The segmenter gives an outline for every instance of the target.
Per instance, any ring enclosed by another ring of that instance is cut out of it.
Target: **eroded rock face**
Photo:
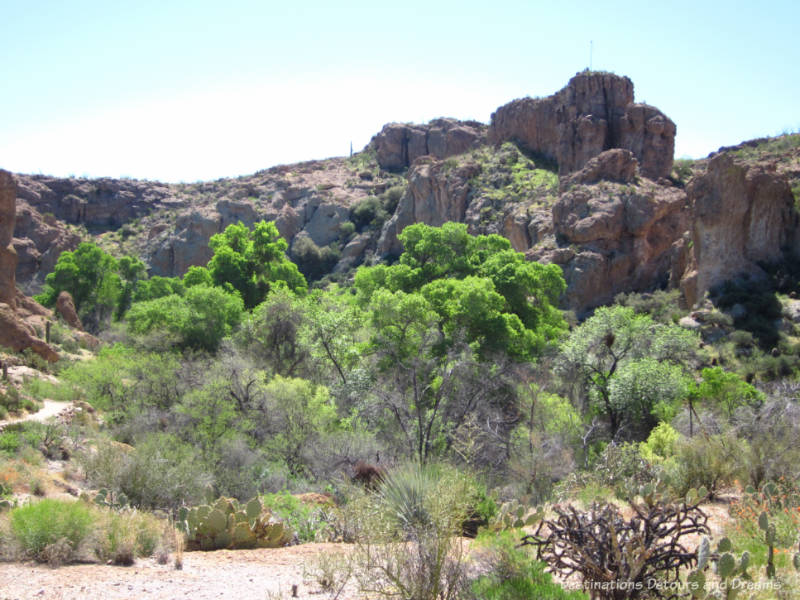
[[[0,170],[0,301],[10,306],[12,310],[16,308],[16,278],[17,254],[12,243],[16,214],[16,186],[12,175],[5,171]]]
[[[794,240],[799,222],[790,186],[784,177],[759,164],[748,164],[735,160],[729,153],[720,153],[710,160],[705,174],[693,178],[686,187],[693,217],[691,231],[692,257],[681,282],[681,288],[688,305],[693,306],[715,285],[743,273],[754,275],[763,274],[758,262],[773,262],[783,258],[785,250]]]
[[[602,152],[589,160],[581,170],[561,179],[560,186],[562,190],[578,184],[591,184],[603,181],[610,181],[620,183],[632,183],[637,175],[638,162],[631,151],[622,149],[613,149]]]
[[[10,347],[15,351],[21,351],[27,348],[31,348],[50,362],[58,360],[58,354],[43,341],[37,338],[34,328],[25,321],[24,316],[35,319],[41,315],[36,303],[24,297],[16,288],[16,277],[17,255],[12,243],[14,232],[16,209],[16,182],[10,173],[0,170],[0,346]]]
[[[61,178],[45,176],[20,176],[18,196],[43,214],[48,213],[68,223],[81,224],[93,229],[115,229],[135,219],[146,215],[173,196],[169,186],[152,182],[106,178],[89,180],[85,179]]]
[[[677,285],[677,280],[671,280],[675,262],[682,260],[681,236],[688,226],[685,193],[680,189],[661,186],[646,180],[635,186],[605,181],[590,185],[578,184],[563,192],[553,208],[552,222],[557,248],[535,249],[528,253],[529,258],[562,265],[568,288],[564,298],[565,306],[581,314],[594,307],[611,301],[620,292],[643,291],[668,285]],[[587,172],[576,179],[591,179],[592,166],[587,165]]]
[[[439,226],[449,221],[464,222],[470,188],[468,181],[478,173],[479,167],[471,162],[451,168],[443,161],[427,157],[415,161],[407,176],[409,186],[400,201],[393,217],[385,224],[378,242],[378,254],[382,256],[391,255],[398,256],[402,251],[402,245],[397,236],[407,226],[414,223],[423,223],[434,226]]]
[[[441,159],[462,153],[484,142],[486,137],[486,125],[471,121],[459,121],[452,119],[436,119],[424,125],[389,123],[372,139],[371,144],[375,149],[379,165],[384,169],[398,171],[409,167],[417,158],[428,155]]]
[[[567,86],[552,96],[538,99],[526,98],[515,100],[501,107],[492,115],[488,135],[489,142],[496,144],[511,140],[521,144],[529,150],[542,154],[556,161],[562,175],[581,169],[591,159],[605,150],[620,148],[630,150],[638,161],[642,175],[655,180],[669,175],[672,167],[676,128],[674,123],[654,107],[633,103],[633,84],[629,78],[606,73],[583,72],[573,77]]]
[[[36,209],[17,197],[15,236],[12,244],[19,255],[16,273],[18,283],[24,286],[28,293],[37,293],[41,291],[45,276],[53,271],[58,258],[62,252],[76,249],[81,241],[81,236],[50,214],[44,216]]]

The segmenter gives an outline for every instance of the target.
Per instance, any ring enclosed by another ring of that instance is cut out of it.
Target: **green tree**
[[[323,386],[316,386],[307,380],[275,376],[266,386],[264,391],[265,399],[261,412],[262,418],[260,426],[270,433],[265,442],[268,452],[285,463],[294,475],[307,475],[309,457],[308,452],[313,452],[313,441],[321,436],[334,430],[337,425],[336,407],[330,397],[327,388]]]
[[[701,371],[702,380],[697,387],[696,395],[698,399],[708,401],[722,408],[726,416],[732,417],[737,408],[743,406],[759,407],[765,400],[765,395],[735,373],[725,372],[720,366],[705,368]]]
[[[509,408],[509,398],[501,392],[507,389],[507,361],[500,360],[489,362],[482,361],[469,345],[456,339],[448,347],[438,325],[439,317],[429,301],[420,293],[409,293],[379,289],[373,294],[368,310],[372,334],[368,349],[377,360],[376,366],[382,378],[375,387],[389,435],[397,435],[410,456],[423,463],[436,455],[449,452],[471,420],[480,424],[501,422],[495,409]],[[503,432],[494,431],[494,438],[502,437]],[[447,345],[444,355],[441,349]],[[388,423],[394,424],[390,431]]]
[[[326,291],[315,290],[307,298],[305,304],[307,317],[304,322],[302,333],[303,338],[315,360],[333,365],[342,384],[347,385],[350,371],[358,364],[361,358],[360,348],[362,340],[360,334],[362,330],[364,318],[363,311],[352,302],[351,298],[342,294],[338,287],[332,286]]]
[[[93,243],[83,242],[73,251],[65,251],[60,255],[53,272],[47,275],[43,292],[35,299],[46,306],[53,307],[60,292],[67,291],[72,295],[77,310],[88,329],[96,331],[109,320],[121,292],[121,284],[116,260]]]
[[[118,271],[122,282],[122,286],[115,313],[115,319],[120,320],[130,307],[137,284],[146,278],[147,274],[146,266],[140,259],[129,256],[123,256],[118,263]]]
[[[206,267],[198,266],[190,266],[189,268],[183,277],[183,283],[186,288],[198,285],[212,286],[214,283],[210,272]]]
[[[634,420],[643,418],[658,401],[660,390],[668,393],[670,400],[683,393],[687,384],[667,381],[670,377],[677,374],[696,351],[699,341],[696,334],[677,326],[657,324],[648,315],[636,314],[631,307],[614,306],[597,308],[595,314],[572,331],[562,347],[558,369],[565,378],[577,377],[586,389],[591,407],[608,418],[612,439],[617,434],[625,419]],[[662,362],[668,366],[657,366],[651,361]],[[650,376],[656,378],[651,385],[646,379]],[[638,363],[646,358],[652,362]]]
[[[244,349],[260,363],[265,363],[271,373],[288,377],[297,376],[302,372],[309,357],[309,349],[301,338],[300,331],[307,319],[305,303],[287,288],[278,288],[269,293],[264,301],[253,309],[252,314],[246,317],[236,335],[237,344]]]
[[[383,289],[408,293],[420,292],[427,298],[438,317],[437,324],[448,336],[442,351],[457,332],[466,332],[467,339],[484,356],[501,350],[518,359],[529,359],[541,352],[547,343],[554,341],[565,331],[565,322],[556,305],[566,286],[560,268],[556,265],[543,265],[525,260],[524,255],[513,250],[508,240],[496,235],[470,236],[464,224],[447,223],[440,227],[416,224],[406,227],[399,237],[405,247],[397,265],[363,267],[356,273],[355,286],[359,302],[365,307],[377,290]]]
[[[138,281],[133,294],[133,302],[139,302],[148,300],[152,300],[175,294],[176,295],[183,296],[185,292],[185,286],[181,279],[170,277],[154,276],[150,278]]]
[[[241,298],[235,293],[228,292],[221,288],[198,285],[189,288],[183,297],[175,294],[133,304],[127,315],[128,328],[131,333],[142,335],[154,332],[162,332],[173,336],[179,346],[215,352],[223,338],[231,333],[241,320],[244,309]]]
[[[246,308],[250,309],[262,302],[269,290],[276,285],[283,285],[301,295],[307,291],[306,281],[295,265],[284,256],[288,245],[280,235],[274,223],[262,221],[255,225],[252,231],[241,223],[228,226],[225,231],[210,238],[209,245],[214,254],[208,265],[208,270],[215,286],[229,286],[240,293]]]

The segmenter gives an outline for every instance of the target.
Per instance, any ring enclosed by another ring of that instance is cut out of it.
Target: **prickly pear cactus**
[[[544,513],[540,510],[537,511],[529,507],[523,505],[517,501],[513,500],[508,502],[503,503],[495,516],[489,524],[489,529],[496,531],[500,531],[510,529],[518,529],[524,527],[533,525],[542,519]]]
[[[750,554],[745,550],[738,558],[733,552],[733,548],[729,539],[725,537],[720,540],[717,547],[717,552],[712,554],[710,550],[710,542],[708,537],[704,537],[697,551],[697,567],[687,577],[687,582],[692,598],[704,600],[710,599],[734,600],[742,586],[736,584],[737,580],[751,580],[751,575],[747,572],[750,562]],[[714,571],[722,582],[716,591],[709,592],[706,588],[706,579],[704,571],[710,561],[714,561]]]
[[[251,500],[242,507],[237,500],[223,497],[218,499],[210,505],[202,505],[189,509],[183,508],[178,511],[176,525],[187,536],[187,550],[205,550],[247,548],[272,548],[287,545],[293,537],[293,532],[284,524],[272,518],[257,498]]]

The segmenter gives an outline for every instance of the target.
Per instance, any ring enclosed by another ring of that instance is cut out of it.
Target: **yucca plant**
[[[422,528],[430,527],[432,523],[432,516],[430,512],[430,501],[435,495],[436,490],[439,485],[440,469],[435,466],[412,463],[388,473],[379,489],[380,496],[388,514],[394,518],[402,530],[409,532]]]

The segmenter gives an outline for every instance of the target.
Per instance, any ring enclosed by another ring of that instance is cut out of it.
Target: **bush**
[[[227,336],[240,322],[244,308],[240,294],[217,287],[197,285],[191,287],[186,291],[185,296],[171,295],[151,300],[134,303],[127,314],[129,329],[133,334],[145,335],[155,331],[165,331],[174,335],[181,347],[215,352],[223,337]]]
[[[304,236],[300,236],[294,242],[292,248],[292,257],[300,272],[310,281],[315,281],[321,278],[326,274],[331,272],[339,260],[340,256],[340,252],[335,245],[326,246],[322,248],[316,245],[310,237]]]
[[[523,535],[523,544],[535,546],[539,557],[547,562],[551,570],[565,577],[578,574],[584,586],[591,586],[593,599],[611,600],[640,597],[637,590],[648,590],[648,597],[670,599],[675,598],[673,585],[679,582],[680,569],[696,563],[696,555],[687,548],[687,541],[696,535],[709,533],[706,516],[694,503],[668,504],[656,502],[631,503],[633,516],[625,518],[619,508],[612,504],[595,504],[587,511],[580,511],[572,506],[552,508],[557,517],[541,522],[535,534]],[[666,586],[654,586],[653,583],[666,583]]]
[[[211,480],[198,463],[197,457],[192,447],[166,434],[152,434],[140,442],[135,449],[115,442],[99,442],[97,450],[79,455],[79,460],[90,483],[96,487],[105,488],[116,495],[125,494],[132,506],[151,509],[175,509],[183,504],[195,503],[201,499]]]
[[[674,460],[667,461],[664,465],[665,477],[669,485],[678,496],[683,496],[692,488],[706,487],[712,499],[717,495],[721,488],[732,483],[742,472],[742,458],[747,456],[747,444],[729,433],[706,436],[702,435],[680,440],[676,443]]]
[[[613,489],[616,497],[625,499],[636,493],[639,487],[656,479],[656,474],[652,466],[644,458],[640,452],[638,443],[624,443],[622,444],[608,444],[594,465],[593,472],[601,484],[606,485]]]
[[[377,494],[359,495],[355,502],[358,511],[354,550],[355,574],[362,591],[386,597],[398,596],[416,600],[448,600],[457,598],[463,591],[467,582],[460,531],[464,520],[469,514],[470,480],[452,468],[438,465],[428,466],[411,465],[390,472]]]
[[[389,214],[378,197],[370,196],[354,205],[351,210],[350,217],[357,230],[360,232],[368,226],[378,230],[389,217]]]
[[[319,507],[310,506],[304,503],[287,491],[269,494],[262,497],[265,508],[288,525],[296,534],[301,543],[318,541],[323,535],[327,525],[323,518],[322,512]]]
[[[71,561],[79,557],[82,544],[90,534],[94,525],[94,518],[91,509],[82,502],[45,499],[16,508],[10,512],[10,523],[12,536],[24,554],[38,561],[56,563]]]
[[[131,509],[123,510],[118,512],[108,509],[103,510],[97,509],[98,533],[94,551],[98,558],[105,563],[109,561],[114,564],[127,565],[133,564],[135,557],[147,557],[153,555],[157,548],[165,546],[169,537],[169,528],[165,522],[158,519],[154,515]]]
[[[489,572],[475,580],[471,586],[472,597],[481,600],[576,600],[585,599],[586,595],[579,591],[567,591],[553,581],[551,575],[544,571],[545,563],[535,560],[527,549],[518,547],[518,542],[509,531],[491,534],[481,540],[486,546],[486,550],[489,554],[488,561]]]

